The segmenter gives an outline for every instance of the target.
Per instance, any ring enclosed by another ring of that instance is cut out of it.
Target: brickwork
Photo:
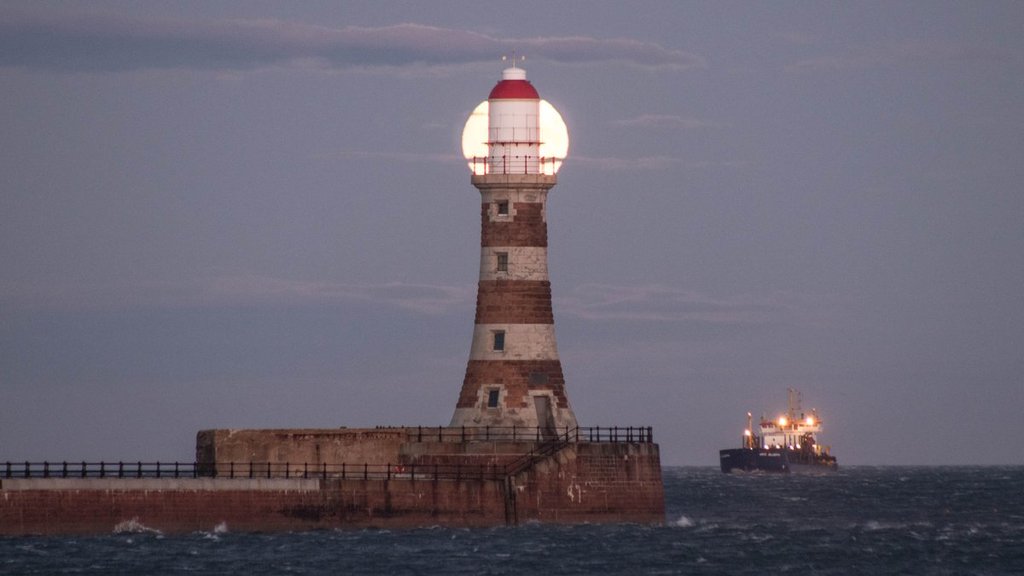
[[[475,322],[481,324],[515,323],[522,324],[553,324],[554,320],[551,301],[551,289],[549,281],[504,280],[479,281]]]
[[[459,397],[458,408],[470,408],[478,401],[475,391],[479,384],[502,384],[508,396],[505,402],[505,406],[529,408],[529,390],[550,390],[560,408],[566,408],[569,402],[565,397],[565,379],[562,375],[562,363],[556,360],[522,361],[470,361],[466,367],[466,376],[462,387],[463,395]]]
[[[543,213],[543,204],[539,202],[514,204],[514,216],[508,219],[492,219],[490,212],[490,204],[482,204],[482,225],[481,246],[485,247],[498,246],[521,247],[547,247],[547,228]]]
[[[564,389],[564,380],[560,360],[522,361],[476,361],[472,360],[468,362],[462,391],[456,407],[466,408],[474,406],[478,401],[479,396],[476,392],[482,384],[501,384],[507,395],[504,406],[526,408],[530,407],[530,390],[541,390],[550,391],[559,408],[568,408],[568,402]]]

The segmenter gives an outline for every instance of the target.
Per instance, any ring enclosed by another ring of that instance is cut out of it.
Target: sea
[[[561,526],[537,524],[479,529],[432,527],[402,530],[364,529],[272,534],[235,534],[227,524],[189,535],[165,535],[138,524],[124,524],[108,535],[89,537],[0,537],[0,575],[203,574],[232,575],[324,574],[351,575],[492,575],[853,574],[999,575],[1024,573],[1024,467],[876,467],[852,466],[824,475],[724,474],[712,467],[665,468],[666,519],[661,525],[618,524]]]

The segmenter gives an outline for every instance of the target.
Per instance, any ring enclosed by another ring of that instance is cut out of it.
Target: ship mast
[[[796,419],[796,414],[802,412],[801,403],[802,403],[801,392],[793,388],[787,388],[787,407],[788,411],[787,416],[790,422],[794,422]]]

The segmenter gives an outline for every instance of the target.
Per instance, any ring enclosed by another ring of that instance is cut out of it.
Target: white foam
[[[695,524],[695,522],[683,514],[680,518],[675,521],[674,525],[680,527],[693,527]]]
[[[162,534],[159,530],[148,527],[139,522],[138,517],[136,517],[129,520],[124,520],[116,524],[113,529],[114,534],[148,533],[153,534]]]

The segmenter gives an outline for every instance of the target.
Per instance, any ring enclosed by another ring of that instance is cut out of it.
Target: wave
[[[687,516],[681,515],[673,524],[678,527],[682,527],[686,528],[695,526],[695,522]]]
[[[113,529],[113,534],[153,534],[162,535],[161,531],[144,525],[139,520],[137,516],[129,520],[124,520],[116,524]]]

